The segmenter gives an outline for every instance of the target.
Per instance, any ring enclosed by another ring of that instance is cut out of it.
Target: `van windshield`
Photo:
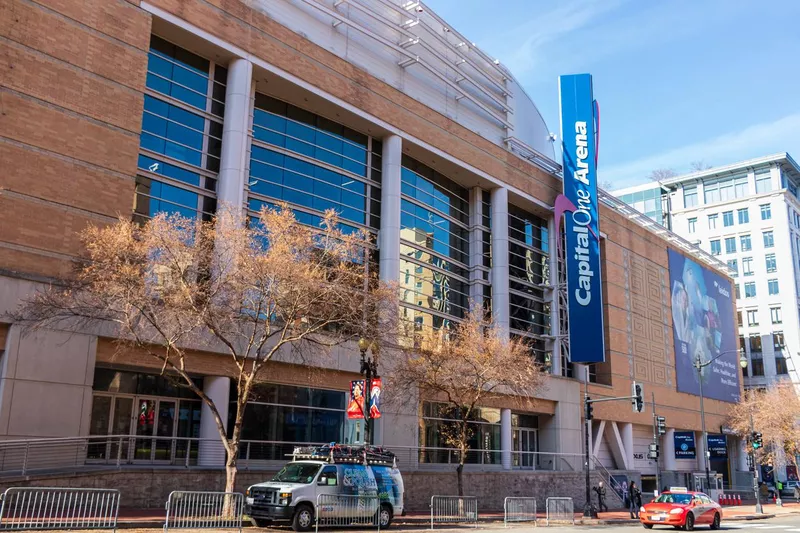
[[[321,465],[310,463],[289,463],[282,468],[271,481],[295,483],[301,483],[306,484],[311,483],[319,470]]]

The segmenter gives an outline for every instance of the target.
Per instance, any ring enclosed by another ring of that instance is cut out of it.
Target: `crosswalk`
[[[752,522],[723,522],[722,527],[724,529],[735,529],[758,530],[771,530],[783,532],[800,533],[800,528],[796,525],[784,525],[764,524],[760,524]]]

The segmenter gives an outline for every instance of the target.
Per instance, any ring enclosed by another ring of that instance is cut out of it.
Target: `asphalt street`
[[[790,516],[777,517],[767,520],[739,521],[722,521],[721,530],[726,531],[758,532],[793,533],[800,533],[800,515],[792,515]],[[633,524],[623,525],[600,525],[553,526],[549,528],[543,528],[566,533],[594,531],[611,532],[615,531],[626,532],[642,532],[647,531],[641,525]],[[534,527],[517,527],[508,529],[498,528],[481,528],[482,531],[496,533],[514,531],[518,532],[527,531],[534,531]],[[655,532],[662,531],[676,531],[671,527],[661,527],[655,526],[651,531]],[[709,531],[708,526],[698,526],[694,531]],[[543,529],[540,525],[537,529]]]

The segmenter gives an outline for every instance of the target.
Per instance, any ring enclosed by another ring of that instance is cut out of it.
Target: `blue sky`
[[[680,173],[688,171],[691,162],[700,160],[714,166],[783,151],[800,159],[800,35],[796,26],[800,16],[800,0],[426,0],[426,4],[461,33],[508,67],[538,106],[552,132],[559,133],[558,75],[588,71],[593,75],[595,96],[601,107],[600,183],[610,182],[617,188],[643,183],[654,168],[672,168]]]

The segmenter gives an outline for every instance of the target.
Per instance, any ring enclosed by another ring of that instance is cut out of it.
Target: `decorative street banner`
[[[730,402],[739,402],[739,380],[738,347],[734,318],[733,293],[731,285],[728,280],[670,248],[668,252],[677,384],[677,391],[699,396],[701,376],[704,397]],[[701,370],[700,377],[694,363],[698,356],[702,364],[711,361],[720,356]]]
[[[347,408],[347,419],[364,419],[365,393],[365,380],[355,380],[351,381],[350,392],[350,396]],[[371,380],[369,404],[369,419],[381,418],[381,413],[380,408],[381,404],[382,382],[380,378]]]
[[[694,432],[676,432],[674,434],[674,441],[675,459],[696,459],[696,449]]]
[[[350,392],[350,396],[347,408],[347,419],[364,419],[364,380],[355,380],[351,381]]]
[[[727,439],[726,435],[712,434],[708,434],[707,437],[708,449],[711,458],[717,458],[726,459],[728,455],[727,450]]]
[[[373,419],[381,418],[381,413],[380,409],[382,389],[382,382],[380,378],[371,380],[370,395],[370,411],[369,416]]]
[[[596,117],[591,74],[563,75],[559,79],[561,114],[561,129],[563,160],[563,182],[564,194],[556,200],[555,212],[556,230],[560,227],[561,216],[566,212],[566,248],[565,253],[567,273],[570,361],[580,363],[596,363],[605,361],[603,317],[599,241],[597,177]]]

